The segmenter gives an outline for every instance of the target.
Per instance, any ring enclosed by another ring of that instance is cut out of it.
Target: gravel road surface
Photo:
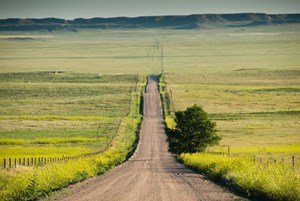
[[[177,162],[168,149],[161,110],[161,105],[160,96],[158,90],[158,76],[149,76],[148,83],[144,97],[144,118],[141,127],[140,136],[140,140],[135,153],[127,162],[115,168],[104,175],[90,179],[70,187],[58,196],[53,196],[50,200],[80,201],[85,201],[89,200],[98,201],[185,201],[203,200],[212,201],[233,200],[234,196],[229,193],[224,191],[221,187],[208,180],[203,176],[187,168],[183,165]]]

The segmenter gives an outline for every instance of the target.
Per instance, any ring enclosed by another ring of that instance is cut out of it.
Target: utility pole
[[[164,57],[163,46],[164,45],[161,45],[161,70],[163,75],[164,73],[164,62],[163,64],[164,60],[163,62]]]

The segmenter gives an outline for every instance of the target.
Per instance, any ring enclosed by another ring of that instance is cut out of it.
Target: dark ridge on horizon
[[[0,31],[39,31],[37,30],[52,31],[58,30],[65,31],[75,31],[78,29],[132,29],[136,28],[140,29],[155,28],[178,29],[191,29],[204,28],[209,26],[212,27],[242,27],[257,26],[274,25],[290,23],[300,23],[300,14],[276,14],[254,13],[238,13],[234,14],[205,14],[183,15],[150,16],[134,17],[119,17],[103,18],[99,17],[91,18],[76,18],[72,20],[68,20],[57,18],[16,18],[0,19]]]

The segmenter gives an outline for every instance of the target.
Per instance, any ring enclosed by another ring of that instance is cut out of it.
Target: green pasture
[[[132,92],[136,90],[136,85],[139,80],[139,75],[110,75],[88,74],[65,72],[40,71],[38,72],[12,72],[0,73],[0,149],[0,165],[3,161],[3,158],[42,157],[51,157],[74,156],[99,151],[105,149],[117,132],[120,125],[121,119],[129,114],[131,105]]]
[[[299,144],[300,140],[299,130],[300,112],[300,70],[292,70],[288,69],[276,70],[255,70],[250,70],[213,73],[198,73],[186,75],[172,73],[166,74],[167,89],[172,91],[173,99],[175,110],[183,110],[187,107],[195,103],[203,106],[217,124],[219,133],[223,138],[219,146],[210,149],[212,150],[226,152],[228,146],[232,147],[232,153],[257,154],[271,157],[276,155],[277,157],[289,155],[295,155],[300,156]]]
[[[299,126],[300,56],[300,26],[292,25],[285,25],[237,28],[210,28],[191,30],[145,29],[123,30],[78,30],[78,32],[0,32],[0,117],[1,147],[22,147],[30,149],[40,146],[52,148],[66,147],[84,149],[88,152],[102,147],[117,129],[122,118],[130,112],[132,91],[136,88],[137,76],[131,74],[146,73],[162,73],[161,54],[163,45],[163,66],[166,77],[167,90],[172,90],[175,110],[182,110],[195,103],[202,105],[217,123],[220,134],[223,138],[220,146],[214,149],[218,150],[228,146],[244,148],[259,147],[293,146],[299,144]]]
[[[299,167],[300,121],[300,25],[287,25],[223,28],[209,27],[192,30],[146,29],[111,30],[78,30],[78,32],[0,32],[0,166],[4,157],[53,157],[72,156],[99,151],[111,144],[110,149],[103,154],[72,160],[65,163],[56,163],[41,167],[6,170],[1,170],[0,178],[1,188],[0,199],[7,200],[35,199],[74,182],[102,173],[125,160],[135,141],[139,120],[139,91],[145,81],[137,74],[160,74],[164,69],[167,94],[172,94],[170,110],[182,110],[195,103],[203,106],[213,120],[217,122],[219,133],[223,138],[220,145],[209,149],[216,152],[226,152],[229,145],[233,154],[239,154],[269,158],[290,163],[291,156],[295,154],[297,167]],[[249,192],[249,186],[271,195],[281,198],[276,192],[291,192],[291,187],[300,187],[293,184],[293,177],[289,178],[288,185],[282,185],[287,191],[280,191],[265,183],[275,183],[268,178],[264,180],[250,179],[257,174],[257,167],[241,168],[242,162],[234,158],[222,158],[212,162],[211,174],[219,176],[217,165],[221,161],[221,173],[226,173],[224,181],[245,181],[246,185],[238,185]],[[202,159],[192,155],[199,170]],[[277,170],[270,166],[267,175],[273,175]],[[242,173],[230,172],[231,166]],[[290,174],[291,168],[279,170]],[[263,168],[258,175],[266,175]],[[283,173],[279,180],[286,181]],[[170,124],[173,120],[168,116],[167,120]],[[207,159],[213,159],[211,154]],[[255,164],[250,159],[248,163]],[[234,164],[226,161],[233,160]],[[205,158],[204,163],[210,161]]]
[[[32,71],[30,72],[6,72],[0,73],[0,164],[0,200],[34,200],[47,196],[53,191],[63,188],[71,184],[93,176],[102,174],[126,160],[127,155],[132,151],[136,141],[138,126],[141,120],[140,111],[140,94],[146,83],[145,76],[137,74],[128,75],[104,75],[96,73],[85,73],[58,71]],[[22,166],[19,162],[16,167],[4,169],[4,158],[9,161],[24,161]],[[29,166],[31,162],[39,160],[45,161],[34,166]],[[53,158],[67,158],[74,156],[82,156],[60,161]],[[28,166],[23,166],[26,160]]]

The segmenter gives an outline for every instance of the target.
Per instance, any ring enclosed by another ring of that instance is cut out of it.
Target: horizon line
[[[157,15],[149,15],[131,16],[114,16],[102,17],[98,16],[90,17],[83,17],[69,18],[53,17],[55,16],[49,17],[16,17],[0,18],[0,20],[15,19],[58,19],[70,20],[81,19],[91,19],[100,18],[104,19],[121,18],[132,18],[151,17],[163,17],[182,16],[186,16],[205,15],[225,15],[252,14],[256,14],[275,15],[295,15],[300,14],[300,12],[298,13],[293,12],[289,13],[273,13],[255,12],[237,12],[235,13],[208,13],[190,14],[169,14],[163,15],[165,14]]]

